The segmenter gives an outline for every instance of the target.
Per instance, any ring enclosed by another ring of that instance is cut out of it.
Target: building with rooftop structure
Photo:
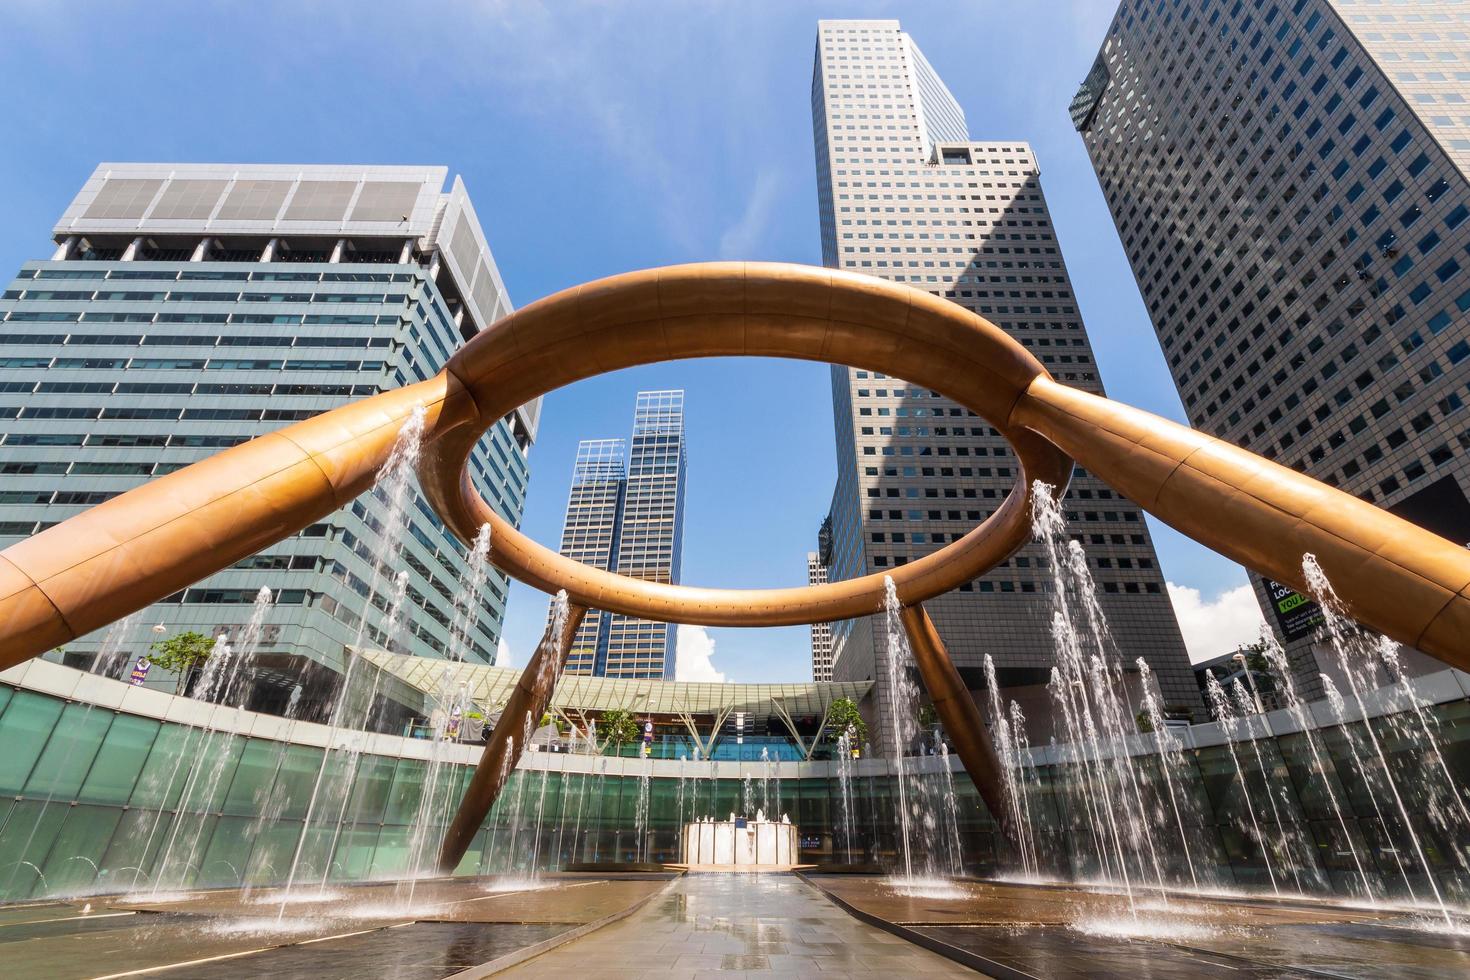
[[[461,342],[512,310],[511,303],[463,181],[442,167],[107,163],[97,168],[56,223],[51,257],[25,263],[0,298],[0,546],[11,544],[128,489],[296,420],[435,375]],[[276,546],[140,612],[133,647],[186,630],[234,636],[243,626],[261,586],[275,594],[261,638],[261,705],[284,703],[294,685],[305,682],[308,703],[342,664],[344,649],[363,640],[361,618],[380,547],[382,504],[370,492]],[[465,551],[421,499],[414,498],[406,530],[407,599],[413,606],[401,652],[435,658],[445,647]],[[513,524],[521,518],[540,400],[508,414],[470,454],[469,476],[483,497]],[[471,632],[467,657],[491,663],[499,640],[508,588],[497,572]],[[96,633],[66,646],[67,661],[87,664],[102,640]],[[156,669],[148,683],[172,683]]]

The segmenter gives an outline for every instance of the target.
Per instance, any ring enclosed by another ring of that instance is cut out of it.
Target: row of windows
[[[374,337],[332,336],[317,337],[293,335],[268,336],[232,334],[221,335],[201,334],[126,335],[120,334],[44,334],[10,333],[0,335],[0,345],[89,346],[288,347],[333,347],[392,348],[392,338],[387,336]]]
[[[103,358],[37,357],[0,357],[0,369],[161,370],[287,370],[331,371],[335,372],[384,371],[387,364],[382,361],[281,359]]]
[[[281,314],[203,313],[199,312],[169,313],[67,310],[63,311],[12,310],[6,316],[5,323],[95,323],[179,324],[188,323],[211,324],[294,325],[351,325],[360,326],[380,324],[396,325],[401,321],[398,314],[375,315],[371,314]]]
[[[152,420],[291,422],[304,420],[320,413],[314,409],[216,408],[183,409],[175,407],[152,408],[134,407],[58,406],[0,406],[0,418],[27,420],[51,419]]]
[[[173,290],[148,292],[133,290],[60,290],[27,288],[23,290],[11,289],[0,295],[3,300],[48,301],[145,302],[234,303],[358,304],[403,305],[409,298],[406,294],[362,293],[282,292],[271,293]]]
[[[378,385],[351,384],[235,383],[141,382],[61,382],[39,381],[0,381],[0,393],[79,394],[136,394],[290,396],[370,396],[380,392]]]
[[[22,268],[15,278],[21,280],[54,280],[71,281],[94,280],[125,281],[322,282],[345,283],[411,283],[420,278],[412,273],[329,272],[284,271],[267,269],[245,270],[229,270],[194,268],[176,269],[118,268],[114,267],[80,268],[73,262],[62,268]]]

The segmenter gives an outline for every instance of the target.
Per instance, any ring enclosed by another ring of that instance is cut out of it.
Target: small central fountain
[[[684,825],[681,837],[681,863],[704,870],[741,871],[766,871],[789,870],[797,865],[800,851],[798,830],[784,814],[780,820],[768,819],[763,810],[757,810],[754,819],[737,818],[732,812],[727,820],[719,821],[708,818]]]

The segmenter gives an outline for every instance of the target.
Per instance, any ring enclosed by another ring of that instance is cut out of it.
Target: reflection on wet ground
[[[95,978],[165,971],[168,977],[296,976],[313,980],[366,976],[411,980],[435,980],[555,938],[629,909],[663,889],[672,876],[637,875],[621,876],[551,875],[534,888],[490,879],[445,879],[416,882],[411,903],[405,887],[386,884],[345,887],[315,902],[293,901],[283,906],[271,892],[206,891],[163,902],[92,899],[89,909],[81,903],[50,903],[0,908],[0,977]]]
[[[867,976],[885,973],[895,976],[975,976],[970,970],[855,919],[825,900],[818,891],[791,874],[692,874],[680,879],[671,890],[629,917],[525,963],[505,975],[515,977],[588,979],[654,977],[688,980],[702,976],[753,973],[763,977]]]
[[[999,978],[1183,980],[1201,977],[1270,980],[1470,977],[1470,930],[1446,929],[1402,909],[1347,908],[1324,903],[1224,896],[1152,896],[1130,904],[1126,896],[1080,887],[965,881],[931,894],[900,895],[881,877],[857,875],[614,875],[566,874],[531,883],[486,879],[437,879],[415,883],[411,906],[403,888],[388,884],[345,887],[314,902],[281,903],[268,892],[208,891],[160,902],[93,899],[91,906],[60,902],[0,907],[0,976],[76,980],[139,975],[198,978],[261,976],[315,980],[367,976],[392,980],[442,980],[479,965],[554,947],[510,970],[511,975],[605,980],[650,976],[680,978],[749,973],[765,976],[973,976],[967,966]],[[627,917],[587,933],[587,929],[620,915]]]
[[[890,922],[921,939],[942,943],[972,956],[971,964],[989,963],[995,973],[1048,978],[1114,977],[1141,980],[1205,977],[1262,978],[1436,978],[1470,975],[1470,927],[1461,932],[1446,931],[1441,923],[1405,911],[1340,907],[1331,904],[1230,897],[1156,896],[1130,903],[1126,896],[1075,887],[963,882],[958,898],[915,898],[898,895],[883,878],[862,876],[812,876],[812,883],[858,912]]]

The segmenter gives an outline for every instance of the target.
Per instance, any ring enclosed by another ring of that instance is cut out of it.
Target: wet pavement
[[[0,977],[99,980],[104,977],[145,976],[204,978],[251,976],[294,977],[312,980],[370,977],[398,980],[437,980],[569,934],[631,909],[665,888],[673,876],[618,876],[552,875],[532,889],[522,883],[478,878],[416,882],[410,901],[407,887],[388,884],[342,887],[320,901],[281,904],[273,892],[209,891],[180,896],[135,896],[133,901],[93,898],[89,910],[83,902],[0,907]]]
[[[208,891],[185,895],[0,906],[0,976],[81,980],[139,976],[209,980],[246,976],[316,980],[369,977],[391,980],[436,980],[483,975],[481,965],[524,960],[508,976],[615,980],[627,977],[800,976],[975,976],[967,966],[1000,980],[1111,978],[1122,980],[1276,980],[1470,977],[1470,923],[1448,930],[1404,909],[1376,909],[1244,896],[1154,896],[1137,899],[1086,887],[962,881],[900,895],[884,877],[780,874],[549,875],[538,884],[492,879],[438,879],[403,885],[346,886],[311,901],[282,904],[273,892]]]
[[[660,977],[674,980],[749,975],[763,977],[874,976],[975,977],[975,972],[854,918],[827,901],[821,893],[794,875],[695,874],[682,877],[670,890],[629,917],[537,957],[503,974],[515,978],[608,978]]]
[[[882,919],[920,940],[943,943],[996,976],[1146,980],[1229,977],[1239,980],[1294,980],[1325,977],[1369,980],[1390,977],[1412,980],[1470,976],[1470,924],[1460,923],[1457,932],[1444,932],[1434,920],[1400,910],[1349,908],[1319,902],[1199,896],[1139,899],[1133,907],[1125,896],[1081,888],[968,881],[911,895],[898,894],[886,879],[866,876],[812,876],[811,882],[862,914]]]

